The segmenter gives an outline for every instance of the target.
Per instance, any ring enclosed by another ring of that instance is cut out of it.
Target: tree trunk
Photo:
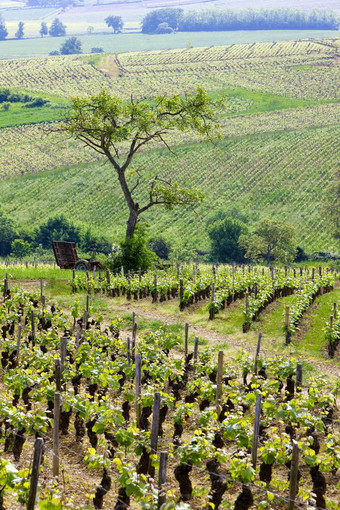
[[[126,239],[130,238],[133,234],[138,221],[139,211],[139,207],[138,203],[134,204],[133,203],[133,207],[130,207],[130,212],[129,217],[127,222]]]

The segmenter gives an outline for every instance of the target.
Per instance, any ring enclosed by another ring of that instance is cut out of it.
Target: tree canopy
[[[236,218],[231,217],[227,217],[222,220],[217,221],[208,226],[208,232],[211,242],[211,257],[214,262],[226,263],[227,262],[237,262],[239,263],[244,261],[245,250],[238,244],[239,236],[247,234],[247,227],[243,222]]]
[[[177,8],[166,8],[154,10],[148,13],[144,18],[142,22],[142,33],[156,33],[159,26],[164,23],[173,30],[177,30],[181,19],[183,15],[183,9]]]
[[[258,260],[263,258],[269,266],[272,260],[283,263],[288,263],[295,259],[297,247],[295,236],[295,231],[293,226],[276,220],[271,220],[266,218],[261,220],[256,224],[254,233],[251,235],[242,235],[239,240],[240,246],[246,250],[246,258]]]
[[[115,16],[111,15],[106,18],[105,19],[106,24],[113,29],[114,33],[118,33],[122,31],[123,25],[124,24],[121,16]]]
[[[5,23],[1,14],[0,15],[0,40],[5,40],[8,35],[8,31],[6,27]]]
[[[22,39],[24,36],[24,22],[20,21],[18,24],[18,28],[16,34],[15,32],[15,37],[18,39]]]
[[[60,52],[63,55],[75,54],[79,54],[82,53],[82,45],[80,40],[76,37],[70,37],[61,45]]]
[[[176,95],[170,97],[158,96],[152,101],[130,99],[127,103],[104,90],[89,98],[73,98],[70,116],[60,129],[72,135],[97,152],[105,156],[114,169],[117,183],[120,187],[126,204],[129,210],[129,215],[127,223],[126,239],[132,235],[141,215],[155,205],[162,205],[169,209],[178,204],[191,204],[203,200],[203,195],[199,190],[185,188],[178,183],[158,176],[155,169],[153,177],[148,179],[139,168],[130,173],[128,170],[137,152],[152,142],[159,142],[170,150],[168,136],[173,130],[184,131],[193,130],[211,141],[216,135],[217,124],[215,118],[216,108],[223,106],[223,100],[213,103],[203,89],[199,89],[183,97]],[[141,202],[143,196],[148,198]]]
[[[66,26],[57,18],[55,18],[52,23],[50,28],[49,31],[50,36],[55,37],[65,36],[66,34]]]

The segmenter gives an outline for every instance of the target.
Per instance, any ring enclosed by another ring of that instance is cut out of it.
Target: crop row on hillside
[[[181,339],[163,330],[154,330],[149,334],[139,335],[132,344],[121,337],[121,320],[111,320],[107,326],[101,314],[83,313],[79,301],[72,304],[70,316],[61,309],[42,300],[38,294],[11,288],[0,308],[2,338],[0,342],[3,393],[0,407],[1,439],[7,457],[1,459],[2,502],[15,510],[28,499],[30,460],[35,436],[43,439],[45,446],[42,477],[38,496],[41,508],[64,507],[60,502],[67,498],[67,508],[81,508],[90,501],[95,508],[157,508],[158,489],[155,482],[159,467],[155,458],[161,450],[169,452],[167,484],[163,500],[173,508],[202,509],[213,503],[215,509],[226,507],[243,510],[250,507],[282,509],[282,501],[293,495],[299,505],[307,501],[326,509],[326,498],[331,508],[336,508],[337,495],[334,486],[339,477],[339,419],[337,405],[339,382],[329,383],[325,377],[300,377],[303,369],[287,352],[287,359],[259,357],[256,361],[247,353],[241,353],[234,359],[224,360],[221,352],[218,365],[213,349],[204,349],[197,338],[194,352],[184,353],[180,347]],[[289,479],[293,479],[292,450],[299,448],[299,489],[289,493]],[[259,422],[255,428],[255,406]]]
[[[13,128],[0,129],[0,145],[2,149],[0,156],[0,178],[28,173],[38,173],[45,170],[83,164],[87,162],[100,160],[100,156],[87,148],[82,144],[59,134],[47,134],[44,126],[36,125],[29,125]],[[320,126],[326,126],[336,124],[339,117],[340,108],[339,104],[329,104],[300,109],[265,113],[221,119],[221,132],[227,138],[241,137],[261,133],[269,133],[280,131],[300,130]],[[180,135],[172,134],[169,140],[172,145],[190,143],[198,139],[188,132]],[[246,108],[250,105],[245,101],[231,103]],[[337,143],[334,148],[337,152]]]
[[[159,210],[151,211],[145,218],[152,226],[152,236],[162,232],[171,237],[185,234],[191,238],[197,247],[202,249],[208,244],[204,225],[212,209],[236,207],[253,220],[263,217],[276,217],[296,225],[298,244],[311,251],[324,248],[335,249],[329,234],[329,226],[323,211],[328,195],[327,186],[334,178],[334,173],[339,157],[339,129],[334,127],[297,131],[286,131],[226,140],[217,144],[190,144],[177,147],[175,156],[165,150],[155,150],[139,155],[135,162],[135,168],[139,168],[149,179],[151,172],[166,176],[171,172],[173,179],[192,187],[199,187],[206,195],[206,200],[194,210],[182,208],[160,214]],[[126,212],[110,166],[99,164],[90,165],[0,181],[3,209],[22,224],[38,223],[45,220],[47,215],[64,213],[76,220],[84,221],[96,226],[97,230],[115,236],[122,232]]]
[[[136,96],[151,96],[161,93],[183,93],[200,85],[214,91],[230,85],[271,92],[291,97],[322,99],[337,98],[338,68],[333,57],[337,50],[333,45],[307,41],[298,42],[290,41],[285,42],[194,49],[190,50],[175,50],[119,55],[117,70],[110,76],[105,69],[101,70],[77,56],[64,56],[0,61],[0,87],[13,87],[41,93],[45,92],[65,97],[94,93],[105,87],[124,98],[130,97],[131,92]],[[304,66],[304,73],[298,73],[300,66]]]

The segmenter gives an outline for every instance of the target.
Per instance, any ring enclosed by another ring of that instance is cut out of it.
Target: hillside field
[[[207,199],[193,210],[178,209],[160,214],[156,209],[145,218],[150,224],[153,237],[163,233],[171,238],[190,237],[198,249],[209,249],[205,223],[212,211],[237,208],[252,223],[263,217],[275,217],[291,223],[296,227],[298,243],[306,251],[339,251],[332,237],[327,217],[328,186],[337,178],[339,155],[339,38],[319,41],[295,41],[134,53],[21,59],[0,61],[0,87],[11,87],[50,97],[60,118],[67,114],[69,96],[94,93],[105,87],[126,100],[132,93],[135,97],[152,97],[158,93],[184,93],[202,85],[216,98],[223,92],[227,97],[227,108],[220,118],[223,139],[214,145],[200,141],[190,133],[180,136],[173,134],[170,139],[175,155],[156,145],[136,157],[134,167],[145,171],[144,187],[139,198],[147,191],[146,180],[156,173],[164,177],[170,176],[182,184],[198,187],[205,193]],[[9,112],[0,111],[1,175],[0,189],[3,209],[22,225],[34,227],[51,214],[66,213],[74,220],[87,223],[116,241],[123,233],[126,214],[109,165],[78,143],[60,136],[46,134],[46,125],[32,124],[31,118],[21,121],[28,124],[14,126],[10,108]]]

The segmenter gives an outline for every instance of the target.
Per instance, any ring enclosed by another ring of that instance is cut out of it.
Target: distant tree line
[[[335,12],[330,10],[316,9],[309,11],[303,11],[299,9],[247,9],[235,10],[231,9],[217,10],[191,11],[184,12],[181,8],[167,8],[152,11],[145,16],[142,22],[142,32],[147,33],[163,33],[171,31],[225,31],[248,30],[283,30],[287,29],[292,30],[336,30],[339,25],[339,17]]]

